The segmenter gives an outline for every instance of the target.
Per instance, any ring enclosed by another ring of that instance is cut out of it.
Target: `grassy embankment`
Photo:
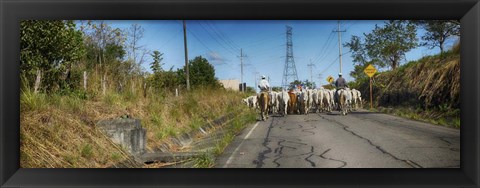
[[[240,103],[243,96],[241,93],[219,89],[215,90],[209,89],[196,89],[189,93],[184,93],[177,97],[172,94],[165,93],[161,95],[150,93],[144,98],[141,91],[119,93],[110,91],[104,96],[100,94],[92,95],[82,91],[73,92],[65,94],[34,94],[29,87],[22,89],[20,98],[21,102],[20,132],[21,140],[21,156],[20,163],[22,168],[70,168],[74,167],[89,168],[102,168],[121,163],[128,168],[137,166],[130,155],[122,148],[114,144],[95,127],[96,122],[103,119],[117,118],[123,115],[127,114],[133,118],[141,119],[143,127],[147,129],[147,151],[157,150],[163,145],[167,144],[172,151],[180,151],[186,148],[175,148],[174,144],[169,144],[169,137],[174,137],[182,133],[194,131],[201,126],[222,116],[228,112],[236,112],[235,118],[224,125],[227,130],[228,134],[218,142],[214,154],[219,154],[240,130],[248,123],[255,121],[256,114]],[[213,165],[211,159],[203,160],[199,159],[197,167],[208,167]]]
[[[460,128],[460,104],[459,100],[460,90],[460,46],[457,44],[450,50],[441,54],[424,57],[416,61],[411,61],[397,68],[396,70],[377,73],[374,77],[373,91],[374,101],[374,110],[393,114],[408,118],[427,122],[443,126]],[[369,81],[367,79],[357,81],[355,88],[359,88],[363,95],[363,99],[366,101],[365,108],[369,108]]]

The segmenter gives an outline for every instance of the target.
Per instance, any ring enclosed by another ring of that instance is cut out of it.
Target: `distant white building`
[[[235,91],[239,91],[239,87],[240,81],[238,80],[219,80],[220,84],[221,83],[223,87],[227,89],[231,89]]]

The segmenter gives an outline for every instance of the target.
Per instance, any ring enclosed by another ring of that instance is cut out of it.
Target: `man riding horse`
[[[264,122],[268,118],[267,105],[269,101],[268,98],[268,92],[270,88],[270,86],[268,82],[265,78],[267,78],[263,75],[262,74],[262,79],[258,85],[258,86],[260,89],[259,101],[261,117]]]
[[[348,86],[345,79],[342,77],[342,73],[339,73],[338,76],[339,76],[336,81],[335,84],[337,91],[336,89],[335,96],[335,100],[338,101],[339,101],[339,98],[340,92],[346,88],[348,88]],[[338,110],[340,106],[338,105],[339,103],[337,102],[337,108]]]

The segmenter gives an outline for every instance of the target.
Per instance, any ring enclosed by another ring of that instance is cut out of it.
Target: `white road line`
[[[259,123],[258,121],[254,126],[247,134],[245,137],[237,147],[232,153],[224,165],[223,168],[225,168],[230,164],[232,159],[233,159],[233,156],[238,150],[246,139],[248,139],[248,138]]]
[[[244,139],[248,139],[248,138],[253,131],[257,126],[259,123],[258,121],[254,126],[245,137]]]

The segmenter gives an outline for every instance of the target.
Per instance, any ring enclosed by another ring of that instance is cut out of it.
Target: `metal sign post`
[[[373,99],[372,92],[373,94],[372,83],[372,79],[373,75],[377,72],[376,68],[370,64],[364,69],[364,71],[370,79],[370,108],[371,110],[373,107]]]
[[[373,107],[373,103],[372,90],[372,77],[370,77],[370,85],[369,83],[370,87],[370,109],[374,108]]]

